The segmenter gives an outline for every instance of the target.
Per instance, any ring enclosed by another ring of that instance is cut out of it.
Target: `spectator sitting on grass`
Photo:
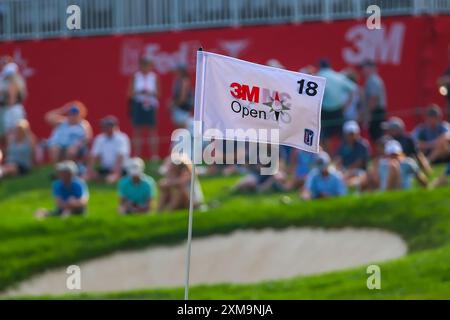
[[[301,150],[296,150],[294,151],[296,158],[296,162],[294,168],[294,176],[292,181],[288,181],[286,188],[289,190],[294,189],[298,190],[298,188],[302,188],[305,182],[305,180],[308,174],[312,169],[314,165],[316,159],[316,155],[317,154]]]
[[[437,105],[432,105],[427,108],[424,123],[419,125],[414,131],[414,135],[417,141],[419,149],[427,156],[429,162],[432,163],[436,162],[440,160],[445,160],[449,153],[449,146],[448,148],[450,125],[442,119],[442,112]]]
[[[58,179],[54,181],[52,187],[56,205],[56,209],[49,211],[45,209],[38,209],[34,215],[38,218],[42,218],[48,216],[60,216],[65,217],[71,215],[80,215],[85,213],[89,197],[87,185],[85,183],[82,179],[76,176],[77,170],[77,166],[74,161],[67,160],[56,164],[56,170],[58,175]]]
[[[420,170],[415,160],[404,155],[401,144],[395,140],[390,140],[385,143],[385,157],[379,161],[379,174],[380,190],[410,189],[412,186],[413,177],[415,177],[422,186],[427,186],[427,180],[424,174]]]
[[[424,154],[419,150],[416,143],[410,134],[405,131],[405,125],[402,119],[398,117],[390,117],[386,122],[382,123],[382,128],[385,132],[388,139],[390,138],[397,141],[401,144],[404,154],[408,157],[415,159],[419,164],[422,169],[427,173],[431,173],[432,170],[428,161]]]
[[[361,176],[360,179],[356,185],[360,191],[370,191],[379,190],[380,186],[379,175],[379,166],[380,160],[384,159],[384,150],[386,142],[393,139],[386,136],[382,136],[382,137],[376,140],[374,144],[374,153],[371,159],[370,165],[369,165],[367,170],[364,175]]]
[[[450,176],[450,162],[449,162],[443,174],[434,181],[433,180],[432,186],[433,188],[438,187],[447,186],[448,184],[448,179]]]
[[[188,158],[184,156],[178,156],[172,155],[172,157],[168,157],[159,171],[165,176],[159,182],[160,197],[159,202],[158,211],[171,211],[179,209],[184,209],[189,207],[190,188],[192,164]],[[194,208],[200,207],[204,200],[201,186],[196,175],[194,182],[194,195],[192,200],[193,202]]]
[[[87,180],[104,180],[109,183],[114,183],[118,181],[121,176],[125,174],[124,166],[130,154],[130,142],[128,136],[124,133],[120,131],[117,118],[113,116],[107,116],[101,120],[101,124],[103,132],[94,139],[92,150],[88,160],[87,177],[86,175]],[[100,163],[99,169],[95,170],[95,167],[98,162]]]
[[[56,162],[64,160],[74,160],[74,161],[82,159],[87,154],[87,145],[92,136],[92,128],[85,118],[87,111],[85,106],[80,101],[71,101],[63,106],[48,112],[45,117],[46,121],[52,125],[54,129],[48,141],[48,145],[50,149],[50,158],[52,162]]]
[[[27,173],[31,170],[33,163],[35,139],[33,134],[30,129],[28,121],[24,119],[21,119],[8,138],[6,153],[6,160],[4,164],[0,166],[0,178],[7,176],[23,175]]]
[[[151,208],[151,203],[156,195],[156,187],[154,179],[144,173],[145,166],[144,161],[140,158],[133,158],[128,160],[127,169],[127,175],[122,177],[119,181],[118,188],[120,199],[119,211],[121,214],[140,213],[147,213]]]
[[[357,122],[352,120],[348,120],[343,127],[344,140],[340,147],[339,147],[336,159],[336,167],[340,170],[344,172],[344,178],[348,185],[352,185],[352,182],[363,174],[367,168],[369,157],[369,143],[360,136],[360,128]]]
[[[305,200],[341,196],[347,194],[347,188],[342,175],[339,171],[331,167],[331,163],[329,155],[325,152],[321,152],[316,158],[315,167],[308,175],[304,186],[301,193],[301,198]]]
[[[248,173],[241,179],[238,182],[232,189],[232,193],[248,192],[252,193],[255,192],[262,193],[266,192],[283,191],[285,190],[285,175],[281,169],[276,173],[272,175],[265,175],[260,172],[264,166],[260,164],[252,164],[246,166]]]

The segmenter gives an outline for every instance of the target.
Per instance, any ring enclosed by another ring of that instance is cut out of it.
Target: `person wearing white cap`
[[[335,160],[337,168],[343,171],[345,180],[349,183],[355,177],[360,176],[363,172],[367,170],[367,166],[370,154],[369,144],[365,139],[360,136],[360,128],[357,122],[353,120],[344,122],[343,129],[344,140],[338,150]]]
[[[404,155],[401,144],[395,140],[390,140],[385,143],[384,152],[385,150],[385,157],[380,160],[378,168],[379,172],[379,187],[381,191],[400,189],[408,189],[412,187],[413,178],[415,177],[422,186],[427,186],[428,182],[426,177],[420,170],[415,160]]]
[[[37,218],[42,218],[46,216],[60,216],[79,215],[85,213],[89,197],[88,187],[82,179],[76,176],[78,170],[75,162],[68,160],[57,163],[55,168],[59,178],[53,182],[52,189],[53,196],[55,199],[56,205],[56,209],[52,211],[49,211],[45,209],[38,209],[35,214]]]
[[[403,152],[406,156],[411,157],[417,161],[420,166],[426,173],[430,174],[432,170],[428,161],[426,157],[423,153],[418,147],[416,142],[411,135],[405,131],[405,123],[401,118],[397,117],[391,117],[385,122],[383,122],[381,126],[387,136],[397,141],[402,145]]]
[[[347,194],[347,188],[344,180],[342,174],[331,166],[331,161],[329,156],[326,152],[322,152],[317,157],[315,163],[315,167],[307,176],[305,184],[301,193],[301,198],[305,200],[312,199],[333,197],[340,196]]]
[[[143,159],[135,157],[128,160],[126,167],[127,174],[120,179],[118,185],[118,191],[120,199],[119,211],[121,214],[142,213],[148,212],[151,208],[151,202],[156,196],[156,184],[153,178],[144,173],[145,165]]]

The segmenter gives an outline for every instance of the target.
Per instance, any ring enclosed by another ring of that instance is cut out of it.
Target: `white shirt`
[[[145,108],[154,107],[158,108],[159,103],[156,97],[157,85],[157,75],[153,72],[149,72],[145,74],[139,71],[134,74],[134,81],[133,85],[135,94],[135,99],[143,104]]]
[[[145,74],[139,71],[135,73],[134,78],[134,91],[137,92],[146,91],[155,94],[156,92],[156,74],[153,72],[149,72]]]
[[[115,166],[118,156],[123,156],[124,165],[130,155],[130,142],[128,136],[124,133],[120,131],[116,131],[110,138],[104,133],[98,134],[94,140],[91,152],[92,155],[100,158],[100,164],[102,168],[111,169]]]

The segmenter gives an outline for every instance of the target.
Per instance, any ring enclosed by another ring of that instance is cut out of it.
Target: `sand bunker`
[[[407,252],[406,244],[400,237],[389,232],[370,229],[349,229],[331,230],[304,228],[291,228],[282,230],[238,231],[228,235],[213,236],[193,241],[192,254],[191,284],[220,283],[247,283],[273,279],[286,278],[298,275],[313,274],[348,268],[400,257]],[[75,292],[112,291],[146,288],[183,286],[184,276],[185,243],[175,246],[162,246],[133,251],[119,252],[103,257],[80,263],[82,289]],[[67,276],[65,267],[43,273],[21,283],[7,292],[6,295],[39,294],[59,294],[73,292],[65,288]]]

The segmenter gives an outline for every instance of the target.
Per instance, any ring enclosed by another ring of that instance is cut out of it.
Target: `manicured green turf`
[[[382,276],[382,290],[371,291],[366,288],[367,275],[364,267],[341,272],[247,285],[221,285],[192,287],[191,298],[261,298],[266,299],[332,298],[450,298],[450,189],[446,188],[432,191],[420,190],[382,194],[353,195],[341,198],[306,203],[299,200],[294,193],[289,194],[292,200],[289,204],[281,201],[281,195],[268,195],[228,197],[226,190],[237,178],[202,178],[203,187],[208,200],[219,199],[213,202],[215,207],[206,212],[196,212],[194,218],[194,237],[220,233],[228,233],[238,229],[284,228],[291,226],[313,226],[329,228],[354,227],[374,227],[393,231],[402,236],[408,244],[411,254],[404,258],[381,264]],[[52,202],[49,190],[48,169],[41,169],[32,176],[0,182],[0,289],[4,289],[31,275],[52,267],[64,266],[120,249],[162,244],[178,243],[186,237],[187,213],[183,211],[171,214],[140,216],[119,216],[116,212],[116,198],[114,188],[91,184],[91,201],[88,216],[37,221],[32,218],[32,211],[39,206],[51,207]],[[182,289],[138,291],[99,295],[91,294],[78,296],[82,298],[182,298]]]

